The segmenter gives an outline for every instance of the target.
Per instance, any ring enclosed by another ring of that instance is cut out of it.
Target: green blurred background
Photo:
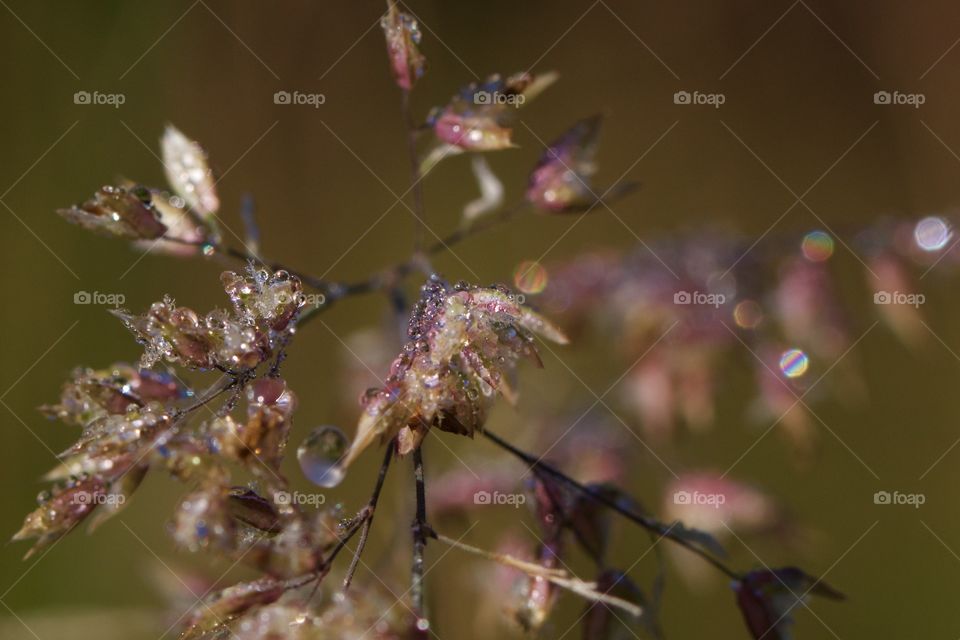
[[[118,292],[135,311],[167,293],[200,310],[224,304],[217,263],[147,255],[69,226],[53,213],[121,175],[149,184],[164,184],[156,141],[168,121],[204,144],[224,178],[219,185],[226,222],[238,231],[241,194],[256,196],[265,254],[308,271],[350,281],[409,255],[411,224],[406,208],[392,205],[409,180],[398,92],[391,81],[378,20],[382,2],[36,2],[4,0],[0,9],[3,149],[0,189],[5,297],[0,320],[3,445],[0,478],[5,489],[0,535],[15,533],[42,486],[38,478],[77,434],[42,418],[34,408],[55,399],[72,366],[136,359],[139,348],[103,307],[73,305],[76,291]],[[952,214],[960,202],[960,73],[960,9],[951,2],[512,2],[411,2],[422,22],[429,69],[412,98],[418,115],[445,101],[460,85],[494,72],[558,70],[562,80],[523,112],[517,148],[490,157],[510,194],[519,194],[542,146],[576,119],[599,111],[607,114],[597,184],[608,184],[626,172],[644,188],[614,207],[619,217],[597,211],[565,236],[573,218],[525,218],[458,247],[457,254],[483,282],[509,281],[516,263],[547,254],[546,263],[600,247],[630,248],[673,231],[718,224],[756,238],[816,182],[804,201],[828,225],[849,231],[886,215]],[[958,637],[960,616],[950,591],[960,580],[960,519],[954,506],[958,451],[951,451],[920,481],[920,476],[956,442],[955,388],[960,375],[957,278],[945,265],[923,281],[927,322],[939,338],[920,351],[907,349],[886,329],[876,328],[855,350],[870,400],[851,406],[827,401],[818,414],[876,474],[878,480],[837,440],[824,433],[824,448],[811,469],[796,471],[778,438],[765,438],[737,467],[737,478],[759,484],[781,498],[812,536],[797,550],[760,542],[754,547],[768,565],[797,562],[850,595],[846,604],[813,603],[820,620],[801,610],[797,632],[804,638]],[[122,517],[91,536],[75,533],[40,558],[21,562],[26,544],[0,548],[0,635],[5,638],[156,638],[171,621],[161,616],[167,601],[155,585],[166,566],[219,576],[227,566],[175,550],[164,528],[182,487],[151,477]],[[351,432],[356,410],[346,409],[338,373],[348,359],[337,337],[382,324],[387,304],[378,297],[346,301],[299,335],[285,374],[302,399],[293,441],[314,425],[335,421]],[[664,454],[679,468],[727,468],[759,435],[743,418],[752,378],[745,352],[725,368],[719,425]],[[724,580],[693,588],[670,576],[663,621],[669,637],[747,637]],[[452,551],[430,575],[439,638],[487,637],[464,623],[483,597],[472,582],[474,561]],[[548,354],[545,372],[522,375],[527,395],[594,401],[577,378],[599,392],[621,373],[594,349],[574,346],[565,351],[574,375]],[[440,234],[455,227],[463,204],[477,195],[466,158],[448,160],[425,182],[429,224]],[[378,518],[369,557],[404,569],[408,517],[409,464],[393,469],[388,497],[397,514]],[[874,320],[858,261],[839,246],[836,254],[857,336]],[[658,504],[665,472],[640,452],[630,488],[648,504]],[[334,497],[354,507],[366,498],[377,457],[364,458]],[[921,509],[876,507],[871,496],[879,490],[925,493]],[[724,93],[721,109],[673,104],[676,90]],[[275,90],[324,93],[322,107],[274,105]],[[512,517],[509,511],[481,523],[468,540],[487,547]],[[875,105],[877,90],[925,94],[923,107]],[[778,224],[778,233],[824,226],[798,205]],[[122,107],[75,105],[74,92],[123,93]],[[628,563],[647,543],[626,527],[619,532],[619,556]],[[497,455],[487,443],[445,438],[458,456]],[[446,448],[432,444],[428,474],[457,463]],[[567,598],[553,629],[558,637],[582,609]],[[460,261],[447,255],[436,264],[451,279],[472,277]],[[523,422],[498,409],[492,426],[516,434]],[[738,566],[759,565],[752,553],[731,541],[731,555]]]

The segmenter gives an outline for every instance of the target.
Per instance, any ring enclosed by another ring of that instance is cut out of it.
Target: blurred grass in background
[[[239,231],[239,198],[249,191],[257,200],[265,254],[308,271],[351,281],[409,255],[412,224],[406,208],[392,205],[409,181],[402,124],[378,24],[383,2],[287,2],[42,3],[6,0],[0,14],[5,159],[0,174],[5,300],[0,317],[4,441],[0,479],[6,488],[0,535],[15,532],[42,486],[38,479],[77,433],[41,417],[34,408],[55,399],[71,367],[136,359],[140,349],[103,307],[74,305],[76,291],[119,292],[134,311],[167,294],[198,310],[225,305],[217,263],[147,255],[69,226],[53,213],[121,175],[147,184],[164,185],[156,140],[168,121],[204,144],[224,177],[219,185],[226,222]],[[565,235],[573,219],[526,217],[455,249],[483,282],[508,281],[517,262],[543,257],[546,264],[598,247],[633,248],[638,242],[622,223],[647,242],[675,231],[718,225],[758,238],[799,196],[842,236],[885,215],[951,214],[959,205],[960,50],[948,51],[960,35],[960,9],[948,2],[761,3],[491,2],[415,2],[410,6],[422,20],[429,70],[413,95],[417,114],[445,101],[461,85],[494,72],[558,70],[562,80],[526,109],[515,133],[520,148],[489,157],[511,194],[519,195],[542,147],[576,119],[598,112],[606,114],[597,184],[610,184],[625,171],[644,188],[608,212],[598,210]],[[957,439],[954,391],[960,372],[955,276],[945,268],[924,281],[927,321],[946,344],[911,353],[883,328],[872,332],[854,354],[870,388],[868,403],[848,407],[829,401],[817,413],[880,476],[878,482],[841,443],[827,434],[816,466],[797,472],[777,438],[764,439],[737,467],[737,475],[780,495],[813,536],[799,551],[760,546],[769,565],[797,562],[850,595],[846,605],[816,603],[815,611],[840,638],[911,637],[920,624],[928,637],[956,637],[960,619],[950,591],[960,574],[960,523],[951,490],[958,480],[956,451],[918,479]],[[174,550],[163,526],[183,488],[158,477],[150,479],[121,518],[89,537],[77,532],[38,559],[20,562],[27,545],[7,545],[0,550],[0,636],[32,637],[11,615],[26,619],[42,640],[60,637],[154,638],[169,624],[152,577],[168,566],[220,575],[226,567]],[[344,411],[338,372],[348,357],[337,337],[382,322],[388,306],[378,297],[347,300],[297,337],[285,374],[301,398],[293,442],[319,423],[336,422],[352,433],[355,411]],[[686,468],[727,468],[758,436],[742,419],[751,379],[745,355],[729,365],[716,429],[678,444],[671,459]],[[667,588],[664,625],[670,637],[746,637],[726,584],[694,591],[672,578]],[[442,638],[485,637],[462,627],[463,612],[483,596],[471,581],[476,564],[453,552],[428,577],[441,603],[462,589],[455,608],[437,609],[437,631]],[[456,226],[462,204],[477,196],[466,158],[448,160],[425,181],[428,223],[440,235]],[[397,516],[377,518],[369,566],[405,569],[410,465],[393,468],[387,498],[397,503]],[[523,376],[525,394],[578,399],[584,409],[594,400],[562,364],[546,356],[546,372]],[[574,347],[568,361],[591,389],[605,389],[618,375],[601,351]],[[859,293],[857,335],[874,320],[856,258],[837,247],[845,291]],[[378,456],[368,455],[335,494],[351,508],[366,500]],[[636,469],[630,488],[650,506],[657,505],[664,470],[648,456]],[[870,499],[878,489],[926,493],[923,509],[882,509]],[[873,92],[894,89],[926,95],[922,108],[875,106]],[[675,105],[677,90],[724,93],[721,109]],[[324,93],[322,107],[275,105],[272,94],[280,90]],[[74,105],[73,93],[84,90],[125,95],[121,107]],[[824,226],[799,204],[778,224],[778,232]],[[524,421],[499,408],[490,426],[521,441]],[[445,438],[459,456],[496,454],[488,443]],[[619,558],[628,566],[645,543],[623,526]],[[482,542],[515,519],[508,511],[481,524],[472,540]],[[446,449],[428,443],[428,474],[455,463]],[[828,637],[829,632],[807,612],[800,612],[799,637]],[[450,279],[470,277],[458,259],[446,255],[436,265]],[[583,605],[571,599],[558,613],[556,629],[566,629]],[[759,560],[734,542],[729,547],[739,566],[757,566]],[[432,562],[445,550],[437,544],[427,550]],[[70,612],[69,632],[55,625]]]

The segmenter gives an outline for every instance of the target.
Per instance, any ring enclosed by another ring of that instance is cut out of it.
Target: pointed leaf
[[[396,84],[405,91],[410,91],[417,80],[423,75],[426,64],[426,59],[420,52],[418,46],[422,37],[417,20],[408,14],[399,10],[394,0],[388,0],[388,11],[381,20],[381,26],[385,35],[389,59]]]
[[[94,194],[93,198],[80,205],[56,211],[63,217],[73,223],[98,233],[133,239],[155,239],[163,236],[167,230],[153,206],[149,191],[141,187],[136,187],[129,190],[122,187],[104,186]]]
[[[215,215],[219,209],[220,203],[217,193],[213,173],[209,165],[207,155],[200,145],[186,136],[178,129],[172,125],[167,125],[161,140],[162,159],[169,184],[180,197],[194,210],[198,213],[211,228],[215,229]]]

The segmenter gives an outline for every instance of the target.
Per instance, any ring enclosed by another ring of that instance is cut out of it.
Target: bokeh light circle
[[[814,262],[823,262],[829,259],[832,255],[834,251],[834,239],[826,232],[817,230],[809,233],[802,239],[801,248],[803,253],[807,260]]]
[[[517,266],[514,272],[514,284],[518,290],[528,295],[539,294],[546,288],[548,281],[548,274],[546,268],[536,261],[524,261]]]
[[[734,321],[740,327],[746,329],[755,329],[763,320],[763,311],[759,304],[751,299],[738,302],[733,312]]]
[[[953,234],[949,225],[940,217],[933,216],[922,219],[918,222],[914,230],[914,237],[920,249],[930,252],[937,251],[944,248],[950,240]]]
[[[782,373],[789,378],[797,378],[803,376],[807,371],[809,367],[809,359],[806,353],[799,349],[790,349],[782,353],[779,364]]]

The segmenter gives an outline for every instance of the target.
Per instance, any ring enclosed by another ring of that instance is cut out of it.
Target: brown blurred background
[[[149,184],[164,184],[156,140],[168,121],[203,143],[224,177],[219,185],[226,222],[238,231],[241,194],[256,196],[265,254],[308,271],[350,281],[408,255],[412,223],[401,205],[373,224],[406,188],[408,176],[401,119],[379,27],[383,2],[280,2],[46,3],[4,0],[0,9],[4,147],[0,181],[5,297],[0,323],[3,444],[0,480],[6,488],[0,538],[14,533],[42,487],[38,478],[77,434],[42,418],[34,408],[55,399],[71,367],[135,359],[140,349],[103,307],[74,305],[77,291],[122,292],[130,309],[141,309],[166,293],[200,310],[224,304],[216,263],[148,255],[69,226],[53,213],[121,175]],[[411,2],[424,27],[423,50],[431,65],[412,98],[417,114],[446,101],[459,85],[494,72],[558,70],[562,80],[524,111],[515,135],[520,148],[490,156],[510,194],[519,194],[542,146],[576,119],[599,111],[607,114],[597,184],[608,184],[626,172],[644,188],[614,207],[622,222],[603,210],[564,235],[572,218],[525,218],[458,247],[457,254],[484,282],[509,280],[518,261],[542,257],[551,262],[599,247],[630,248],[672,232],[712,224],[760,236],[800,195],[822,221],[798,205],[777,225],[778,232],[834,226],[844,235],[885,215],[949,214],[959,205],[960,147],[960,11],[950,2],[519,2]],[[853,406],[827,402],[817,412],[880,479],[874,478],[840,442],[830,436],[812,469],[795,471],[777,439],[766,439],[738,465],[737,475],[779,495],[814,536],[799,550],[757,545],[767,564],[798,563],[850,595],[847,604],[813,603],[820,620],[801,610],[797,634],[803,638],[958,637],[960,616],[952,599],[960,574],[960,520],[954,507],[959,451],[950,451],[922,480],[918,479],[957,439],[954,388],[960,376],[957,277],[945,269],[924,280],[927,322],[940,338],[924,351],[910,351],[878,327],[855,352],[869,389],[869,402]],[[52,638],[156,638],[170,621],[158,616],[166,604],[152,577],[169,567],[221,574],[227,567],[175,550],[163,527],[182,488],[158,476],[149,480],[122,517],[91,536],[76,533],[38,559],[20,562],[27,545],[7,544],[0,551],[0,636],[24,638]],[[355,413],[344,408],[338,374],[347,358],[338,339],[360,326],[379,326],[387,309],[382,299],[366,297],[343,303],[298,336],[285,373],[302,400],[293,442],[314,425],[335,421],[351,432]],[[747,637],[727,586],[721,579],[696,589],[670,577],[663,620],[668,637]],[[711,433],[686,440],[669,456],[680,467],[727,468],[759,435],[742,421],[750,375],[732,367],[718,424]],[[482,596],[470,582],[474,561],[452,551],[431,574],[439,638],[484,637],[463,622]],[[619,375],[606,360],[574,346],[567,352],[577,377],[548,355],[545,372],[522,375],[527,393],[556,397],[582,394],[585,408],[594,400],[577,380],[602,391]],[[447,160],[425,183],[429,224],[439,233],[455,228],[462,205],[477,195],[466,158]],[[370,565],[407,532],[409,464],[392,469],[390,495],[397,515],[377,519]],[[377,456],[368,454],[334,496],[353,508],[366,498]],[[642,455],[629,489],[655,505],[664,480],[662,467]],[[878,489],[925,493],[921,509],[877,507],[870,497]],[[720,109],[673,103],[676,90],[724,93]],[[322,107],[274,105],[276,90],[324,93]],[[924,94],[921,108],[873,104],[878,90]],[[852,290],[862,289],[859,261],[838,245],[836,259]],[[121,107],[73,104],[76,91],[124,94]],[[486,546],[512,518],[509,511],[473,531],[469,541]],[[618,556],[628,563],[647,542],[625,527],[618,533]],[[485,441],[446,440],[460,456],[496,454]],[[873,321],[868,295],[851,303],[859,333]],[[558,637],[579,614],[582,604],[570,598],[553,627]],[[451,279],[472,276],[457,259],[445,255],[436,264]],[[433,443],[428,474],[455,463],[446,449]],[[756,557],[735,542],[728,545],[737,566],[760,565]],[[505,434],[524,426],[500,409],[491,424]]]

